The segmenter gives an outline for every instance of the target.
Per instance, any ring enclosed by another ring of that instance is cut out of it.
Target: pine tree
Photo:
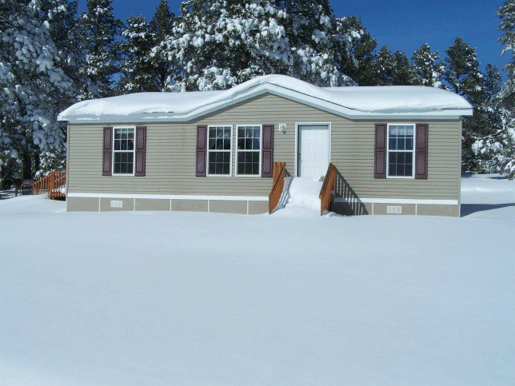
[[[65,135],[61,127],[56,121],[57,112],[75,101],[75,87],[80,80],[77,76],[79,70],[75,65],[79,60],[71,49],[67,50],[63,31],[69,30],[67,37],[73,45],[74,5],[62,0],[27,0],[14,2],[5,0],[0,0],[0,86],[4,91],[0,96],[0,150],[9,152],[10,157],[17,160],[22,167],[21,178],[33,178],[41,166],[41,156],[48,153],[63,157]]]
[[[511,50],[510,62],[503,69],[507,71],[508,79],[500,91],[499,88],[501,80],[495,67],[487,68],[486,85],[493,95],[498,91],[498,95],[491,96],[487,106],[490,113],[498,119],[497,131],[477,139],[471,148],[481,161],[481,166],[484,171],[491,172],[501,172],[507,175],[509,179],[515,179],[515,54],[513,49],[515,42],[515,0],[507,0],[499,10],[498,15],[501,19],[499,29],[504,33],[499,39],[500,44],[504,46],[502,50],[502,55]]]
[[[500,26],[497,28],[502,31],[503,35],[499,39],[499,43],[503,46],[501,56],[505,54],[507,51],[511,51],[510,59],[503,69],[507,72],[508,79],[502,91],[502,97],[508,104],[515,105],[515,56],[515,0],[506,0],[499,10],[497,14],[501,19]]]
[[[150,53],[151,62],[154,69],[154,79],[156,86],[155,91],[164,91],[171,80],[182,71],[175,60],[168,60],[167,53],[163,49],[163,44],[173,31],[173,26],[175,22],[175,14],[171,12],[168,6],[167,0],[161,0],[149,25],[151,31],[153,35],[153,46]]]
[[[162,0],[149,24],[143,16],[132,16],[127,19],[126,27],[122,34],[125,39],[120,45],[122,56],[120,67],[123,74],[118,85],[120,93],[161,91],[165,90],[169,82],[178,71],[177,63],[168,60],[162,48],[162,44],[172,31],[175,16],[169,9],[166,0]]]
[[[498,131],[498,125],[499,119],[492,114],[491,101],[493,97],[497,92],[500,81],[500,77],[496,68],[492,66],[487,66],[487,77],[480,71],[475,48],[471,47],[460,38],[457,38],[452,46],[446,51],[447,55],[445,59],[446,69],[443,78],[448,89],[464,97],[472,104],[474,111],[472,117],[463,117],[462,160],[462,170],[475,172],[482,171],[482,161],[472,149],[473,144],[479,139],[490,135]]]
[[[150,54],[154,44],[154,37],[146,20],[143,16],[137,16],[135,17],[131,15],[126,22],[126,27],[122,34],[125,39],[120,45],[121,52],[124,54],[120,64],[122,75],[118,84],[120,94],[127,93],[151,91],[158,91],[155,86],[153,68],[151,61]]]
[[[213,0],[206,1],[196,0],[184,1],[181,7],[181,14],[172,34],[165,44],[169,60],[177,60],[184,70],[175,78],[172,90],[197,90],[226,89],[259,75],[270,74],[287,74],[320,85],[332,85],[353,84],[352,80],[340,71],[351,61],[349,40],[345,32],[336,30],[336,21],[327,1],[311,2],[302,0],[285,2],[269,0],[243,0],[235,1]]]
[[[361,86],[372,86],[379,85],[379,75],[375,63],[375,57],[374,52],[377,46],[376,39],[367,32],[365,27],[361,23],[361,19],[353,16],[337,19],[339,23],[338,27],[350,38],[350,50],[356,61],[342,71],[348,75]]]
[[[377,74],[378,72],[379,85],[415,85],[419,83],[415,73],[415,68],[412,66],[404,52],[400,51],[393,53],[389,50],[387,46],[383,46],[375,57],[375,63]]]
[[[113,87],[113,77],[118,71],[117,65],[120,58],[119,47],[117,40],[121,32],[122,25],[121,21],[115,18],[113,13],[112,0],[87,0],[87,4],[88,12],[82,12],[81,19],[84,31],[84,39],[86,54],[86,62],[81,72],[96,83],[99,96],[108,96],[112,94]],[[90,98],[94,96],[89,90],[83,90],[82,99]]]
[[[441,81],[445,67],[443,62],[439,61],[439,53],[437,52],[432,53],[429,45],[425,42],[419,49],[415,51],[411,59],[412,65],[415,69],[416,76],[418,77],[418,83],[423,86],[436,87],[441,87],[442,83]]]

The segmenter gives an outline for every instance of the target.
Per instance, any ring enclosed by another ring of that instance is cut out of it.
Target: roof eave
[[[472,109],[435,110],[426,112],[408,111],[404,113],[395,112],[389,113],[366,112],[350,109],[344,106],[309,95],[268,83],[264,83],[235,94],[231,98],[213,103],[183,114],[158,113],[152,114],[147,113],[123,115],[105,115],[99,116],[89,115],[75,116],[68,119],[59,114],[58,121],[67,121],[73,124],[81,123],[86,124],[102,123],[102,124],[148,122],[187,122],[201,117],[255,97],[268,93],[294,101],[352,120],[389,119],[416,119],[453,120],[459,119],[463,116],[472,115]]]

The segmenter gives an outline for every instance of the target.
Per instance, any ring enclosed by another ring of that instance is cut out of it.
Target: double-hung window
[[[207,175],[231,176],[232,167],[231,166],[231,156],[232,126],[208,126],[208,149],[207,154],[208,162]]]
[[[237,126],[237,144],[236,167],[236,175],[245,176],[260,176],[261,164],[261,125],[249,125],[247,126]]]
[[[114,128],[114,138],[113,161],[114,168],[113,169],[113,174],[126,175],[134,175],[134,167],[135,137],[134,128]]]
[[[414,158],[415,125],[411,124],[388,124],[388,152],[387,163],[388,177],[405,177],[410,178],[414,177]]]

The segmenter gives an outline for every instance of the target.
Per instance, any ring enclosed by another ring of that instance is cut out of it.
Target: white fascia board
[[[170,122],[186,122],[203,116],[263,94],[269,93],[281,97],[313,107],[348,119],[361,120],[373,119],[378,120],[408,119],[412,120],[423,119],[446,120],[456,120],[463,116],[472,115],[472,109],[439,110],[427,112],[385,113],[381,114],[376,112],[369,113],[353,109],[290,89],[267,83],[264,83],[235,94],[231,97],[199,108],[184,114],[164,113],[147,113],[124,115],[104,115],[100,116],[92,115],[77,116],[69,120],[70,123],[100,123],[104,124],[125,123]],[[58,121],[67,121],[59,115]]]
[[[259,201],[266,202],[270,199],[266,196],[236,196],[192,195],[171,195],[149,194],[133,194],[111,193],[68,193],[67,197],[84,198],[117,198],[140,199],[153,199],[190,200],[235,201]]]

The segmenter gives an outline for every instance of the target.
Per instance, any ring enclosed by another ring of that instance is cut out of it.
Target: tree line
[[[387,46],[378,47],[375,39],[356,16],[336,17],[327,0],[187,0],[182,3],[179,17],[170,11],[166,0],[162,0],[150,21],[142,16],[130,16],[124,23],[115,17],[111,0],[87,0],[87,10],[79,14],[77,0],[0,0],[0,183],[7,187],[24,179],[38,177],[50,170],[65,169],[66,129],[56,118],[58,113],[77,101],[137,92],[173,92],[227,89],[260,75],[281,74],[292,76],[319,86],[358,86],[413,85],[444,88],[465,97],[474,107],[474,115],[463,119],[462,171],[475,172],[503,172],[513,179],[515,172],[514,92],[515,58],[513,54],[515,15],[515,0],[507,0],[499,10],[502,52],[512,51],[507,68],[508,80],[503,83],[499,68],[490,64],[481,68],[475,48],[458,36],[442,58],[425,43],[410,56],[401,51],[392,52]]]

